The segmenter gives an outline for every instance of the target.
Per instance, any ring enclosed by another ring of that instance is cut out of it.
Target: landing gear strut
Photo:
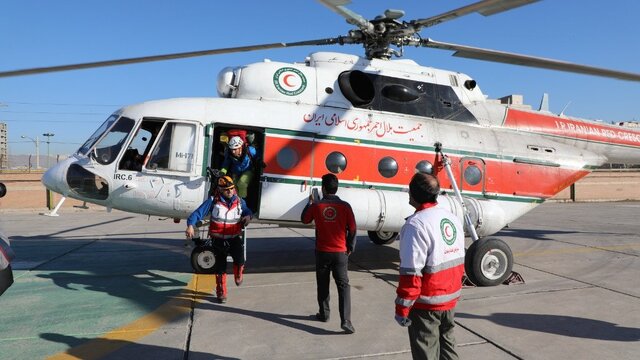
[[[497,238],[493,238],[479,239],[464,201],[459,190],[451,169],[451,162],[447,155],[442,152],[442,144],[438,142],[435,146],[436,153],[440,154],[445,169],[453,188],[455,194],[462,208],[466,226],[473,242],[466,252],[465,259],[465,271],[468,278],[473,284],[481,286],[494,286],[502,283],[509,279],[509,283],[520,281],[524,282],[519,274],[512,272],[513,262],[513,257],[512,252],[508,245],[503,241]]]

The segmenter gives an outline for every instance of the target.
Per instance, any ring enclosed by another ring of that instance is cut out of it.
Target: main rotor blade
[[[640,74],[595,67],[562,61],[519,54],[486,49],[436,41],[429,39],[422,39],[421,45],[427,47],[455,51],[454,56],[496,62],[555,70],[585,74],[619,79],[633,81],[640,81]]]
[[[477,12],[485,16],[489,16],[516,8],[522,6],[539,1],[540,0],[484,0],[453,10],[429,18],[416,20],[411,22],[415,27],[416,31],[423,27],[428,27],[436,25],[446,21],[452,20],[462,16]]]
[[[289,47],[315,45],[324,45],[352,43],[353,39],[346,37],[331,38],[287,43],[276,43],[226,48],[187,52],[159,55],[120,59],[92,62],[55,66],[24,69],[0,72],[0,78],[65,71],[113,66],[160,61],[188,58],[212,55],[260,50]]]
[[[363,31],[367,33],[373,33],[374,26],[367,19],[343,6],[352,2],[349,0],[317,0],[321,3],[336,13],[345,18],[346,18],[348,23],[355,25]]]

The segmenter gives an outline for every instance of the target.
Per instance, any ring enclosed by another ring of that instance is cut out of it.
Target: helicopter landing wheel
[[[368,231],[368,236],[370,240],[374,243],[378,245],[385,245],[394,242],[398,234],[397,232],[374,231]]]
[[[198,246],[191,252],[191,263],[192,267],[197,274],[210,274],[214,273],[215,257],[213,252],[213,248],[209,246]]]
[[[466,253],[465,260],[465,272],[469,279],[475,284],[481,286],[494,286],[502,283],[512,274],[513,260],[512,251],[505,242],[497,238],[488,238],[475,241],[471,244]]]

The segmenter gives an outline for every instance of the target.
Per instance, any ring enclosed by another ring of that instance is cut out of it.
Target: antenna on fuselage
[[[560,114],[558,115],[560,116],[564,116],[564,113],[565,111],[571,103],[571,101],[569,101],[562,110]]]

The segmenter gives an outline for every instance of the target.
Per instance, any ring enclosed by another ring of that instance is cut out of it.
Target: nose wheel
[[[474,241],[467,250],[465,258],[465,271],[468,278],[475,284],[481,286],[494,286],[502,283],[512,274],[513,260],[512,251],[505,242],[497,238],[487,238]]]

